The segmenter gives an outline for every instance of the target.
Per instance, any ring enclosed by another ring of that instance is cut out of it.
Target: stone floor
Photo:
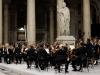
[[[1,63],[0,66],[1,71],[0,69],[0,75],[65,75],[64,70],[60,72],[62,73],[55,73],[55,71],[53,67],[52,68],[50,67],[47,72],[47,70],[40,70],[39,72],[39,69],[34,68],[34,65],[31,69],[27,69],[27,68],[26,64],[17,64],[19,65],[14,64],[10,64],[8,65],[4,63]],[[68,75],[100,75],[100,65],[96,66],[98,65],[95,65],[94,68],[89,67],[89,73],[88,71],[85,67],[83,70],[83,72],[73,72],[72,69],[71,65],[69,65],[69,73],[65,74]]]

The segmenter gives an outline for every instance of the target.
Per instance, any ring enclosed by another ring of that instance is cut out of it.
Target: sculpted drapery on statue
[[[66,7],[66,3],[64,2],[63,1],[62,9],[59,9],[58,5],[57,8],[57,13],[59,14],[60,18],[60,36],[69,36],[70,34],[70,11],[68,7]]]

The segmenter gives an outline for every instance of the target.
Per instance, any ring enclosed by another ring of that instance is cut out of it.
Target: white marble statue
[[[66,3],[64,2],[63,1],[62,9],[59,9],[58,5],[57,7],[57,11],[60,17],[60,35],[63,36],[69,36],[70,34],[70,11],[68,7],[66,7]]]

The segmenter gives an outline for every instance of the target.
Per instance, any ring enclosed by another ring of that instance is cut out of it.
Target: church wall
[[[83,13],[82,9],[83,11],[82,7],[83,9],[82,4],[82,0],[80,2],[77,0],[75,0],[73,3],[73,0],[65,0],[67,1],[67,5],[70,10],[71,17],[70,22],[70,29],[71,27],[70,32],[70,34],[76,38],[77,39],[79,39],[82,34],[83,30],[83,15],[82,11]],[[45,4],[45,1],[43,2],[44,4],[43,3],[42,5],[40,0],[37,0],[37,2],[36,10],[39,8],[37,6],[40,5],[41,5],[46,8],[43,8],[43,10],[43,12],[41,12],[42,10],[40,10],[41,8],[37,11],[36,11],[36,22],[37,20],[36,25],[37,32],[36,32],[37,34],[36,35],[37,37],[41,37],[43,39],[44,35],[45,36],[44,34],[46,34],[46,39],[50,36],[49,31],[49,23],[50,25],[49,21],[50,23],[49,14],[49,10],[48,12],[49,8],[49,6],[46,2]],[[18,15],[16,14],[16,10],[18,10],[13,8],[13,10],[9,9],[10,13],[9,19],[10,17],[9,26],[10,24],[9,31],[9,42],[14,42],[12,41],[16,42],[17,40],[17,33],[22,31],[18,31],[17,28],[17,21],[18,23],[16,15],[17,17]],[[97,13],[97,23],[100,23],[100,0],[90,0],[92,4],[93,2],[94,4],[98,10],[97,9],[96,15]],[[55,27],[54,32],[55,36],[54,38],[56,39],[57,32],[56,27],[57,27],[56,24],[56,16],[57,18],[56,13],[56,8],[53,9],[55,9],[54,14],[55,14],[54,17],[54,29]],[[17,5],[14,6],[14,4],[12,4],[12,8],[13,7],[17,8]],[[41,39],[40,41],[37,39],[39,43],[41,41],[42,41]],[[80,5],[81,2],[81,7]],[[22,32],[24,32],[23,30]],[[17,0],[16,1],[17,3]]]

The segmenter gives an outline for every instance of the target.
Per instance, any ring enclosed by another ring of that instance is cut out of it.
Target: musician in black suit
[[[88,57],[93,58],[94,56],[94,45],[93,40],[87,39],[85,46],[86,46],[88,52],[87,56],[88,54]]]
[[[8,49],[9,51],[9,65],[12,61],[13,62],[14,57],[13,59],[14,55],[13,49],[14,51],[13,45],[10,45],[10,48]]]
[[[76,52],[75,56],[76,57],[72,59],[72,67],[74,68],[73,71],[79,71],[81,70],[82,66],[82,61],[87,58],[86,57],[87,50],[85,46],[84,48],[84,43],[79,43],[79,47]],[[77,70],[76,66],[79,65],[80,66],[79,70]]]
[[[26,49],[27,51],[26,46],[25,44],[22,44],[21,49],[21,55],[20,59],[22,60],[23,59],[25,63],[27,55],[26,54]]]
[[[68,47],[65,48],[63,44],[60,44],[59,46],[59,50],[57,50],[55,55],[57,56],[58,55],[64,55],[65,57],[66,62],[65,63],[65,73],[68,73],[68,70],[69,60],[67,60],[66,56],[67,58],[67,53],[66,48]],[[60,69],[60,65],[56,65],[58,66],[55,66],[56,69],[57,67],[59,71]],[[58,60],[61,59],[65,59],[63,58],[58,58]],[[56,60],[57,60],[57,59],[56,58]]]
[[[5,44],[4,55],[4,59],[7,64],[10,64],[10,45],[9,44]]]
[[[42,47],[45,45],[40,45],[40,47],[37,51],[37,56],[38,56],[42,54],[48,55],[48,54],[44,48]]]
[[[68,49],[68,44],[64,44],[63,48],[67,53]]]
[[[17,65],[19,60],[21,65],[21,48],[17,46],[19,45],[17,44],[15,44],[15,49],[14,53],[16,61],[16,63]]]
[[[30,45],[28,50],[27,51],[27,60],[26,58],[27,64],[27,68],[30,68],[32,61],[36,61],[37,57],[36,56],[35,50],[36,51],[33,47],[33,46]]]
[[[36,53],[37,57],[38,58],[36,64],[36,69],[38,66],[38,59],[39,59],[42,58],[38,56],[43,55],[47,56],[45,58],[49,55],[48,54],[44,48],[42,47],[45,45],[41,44],[39,49],[38,49]],[[39,65],[42,71],[43,69],[44,71],[45,66],[46,68],[45,64],[39,64]]]
[[[3,49],[1,44],[0,46],[0,64],[2,61],[2,59],[1,59],[3,55]]]
[[[94,57],[96,61],[95,65],[97,65],[99,57],[100,45],[100,40],[98,40],[98,43],[96,39],[95,38],[94,43]]]

